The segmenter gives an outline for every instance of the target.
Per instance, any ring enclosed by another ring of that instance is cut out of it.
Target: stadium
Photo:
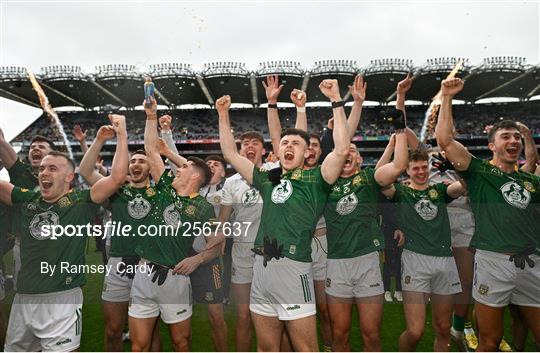
[[[492,152],[488,149],[486,127],[502,120],[520,121],[530,129],[538,149],[540,135],[540,64],[530,64],[522,57],[487,57],[478,65],[471,65],[468,59],[445,57],[428,59],[423,63],[414,63],[410,59],[394,58],[375,59],[359,66],[355,60],[324,60],[316,62],[308,69],[299,62],[289,61],[262,62],[256,70],[236,62],[205,63],[201,71],[186,63],[161,63],[142,68],[128,64],[100,65],[92,72],[84,72],[80,67],[60,65],[43,67],[36,77],[59,117],[77,164],[84,156],[79,143],[71,132],[77,123],[86,133],[86,143],[91,144],[100,126],[108,124],[107,115],[111,113],[126,115],[129,151],[144,149],[145,112],[142,106],[144,78],[151,77],[154,84],[159,115],[168,114],[172,116],[173,138],[180,155],[204,158],[213,155],[221,155],[218,116],[214,108],[219,97],[230,94],[233,104],[230,114],[233,134],[238,144],[243,133],[253,130],[262,132],[267,152],[272,150],[267,121],[267,107],[263,81],[270,75],[278,75],[283,88],[278,99],[278,110],[283,128],[294,127],[297,112],[289,98],[293,89],[301,89],[307,96],[308,131],[319,133],[325,130],[333,113],[329,101],[318,88],[322,80],[335,79],[340,83],[339,89],[345,103],[345,112],[349,115],[353,101],[348,89],[358,75],[362,75],[367,83],[366,97],[359,126],[352,139],[363,158],[363,166],[375,166],[383,153],[394,128],[386,119],[396,102],[396,85],[410,73],[414,79],[406,101],[407,126],[419,136],[425,134],[427,143],[436,146],[433,128],[428,126],[426,115],[433,98],[440,89],[441,83],[459,62],[463,63],[457,75],[466,82],[463,90],[455,98],[453,112],[458,140],[479,158],[489,159]],[[83,290],[85,296],[83,333],[80,349],[84,351],[103,351],[103,321],[99,299],[104,276],[90,274]],[[0,67],[0,97],[38,108],[42,107],[24,67]],[[44,135],[62,147],[62,136],[56,136],[48,115],[44,112],[9,143],[19,149],[20,159],[25,159],[34,135]],[[398,350],[397,337],[405,325],[401,303],[385,303],[381,338],[383,351]],[[214,351],[205,307],[200,304],[193,309],[192,328],[192,349],[196,351]],[[229,348],[234,347],[235,309],[232,304],[225,306],[225,317],[229,327],[228,338]],[[352,351],[360,351],[362,346],[357,316],[353,315],[350,341]],[[426,332],[416,350],[431,351],[434,335],[428,314]],[[110,169],[117,145],[114,141],[105,144],[101,153],[105,166]],[[101,254],[94,252],[96,246],[91,243],[87,246],[87,263],[101,263]],[[172,350],[167,327],[162,323],[160,328],[164,350]],[[511,343],[510,313],[505,312],[505,338]],[[524,349],[535,350],[530,333]],[[6,313],[11,300],[9,295],[6,300]],[[130,350],[130,344],[126,342],[123,350]],[[232,166],[228,165],[228,175],[233,173]],[[453,344],[450,350],[457,351],[458,347]]]

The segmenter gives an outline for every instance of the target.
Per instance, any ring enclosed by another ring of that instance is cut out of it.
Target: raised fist
[[[112,127],[117,135],[122,133],[126,133],[126,127],[125,116],[123,115],[113,114],[109,114],[109,120],[111,121]]]
[[[231,99],[229,95],[226,95],[221,97],[216,101],[215,106],[215,107],[219,114],[220,113],[224,113],[229,111],[231,104]]]
[[[264,80],[262,83],[265,90],[266,97],[269,104],[276,104],[277,102],[278,97],[283,87],[283,85],[279,85],[279,79],[278,75],[271,75],[266,77],[266,83]]]
[[[397,87],[397,94],[406,94],[411,87],[412,85],[412,77],[410,73],[408,73],[406,77],[402,81],[398,82]]]
[[[159,118],[159,124],[161,129],[164,130],[171,130],[171,127],[172,117],[168,115],[164,115]]]
[[[149,98],[151,104],[149,105],[147,105],[147,103],[146,98],[142,103],[142,104],[147,115],[156,115],[157,113],[157,102],[153,96],[148,97],[148,100]]]
[[[367,84],[364,80],[363,76],[359,75],[357,75],[354,82],[352,86],[350,85],[348,86],[350,94],[351,94],[355,102],[362,103],[365,101],[366,95]]]
[[[332,101],[341,101],[341,97],[340,95],[338,81],[334,79],[325,79],[327,80],[323,80],[319,86],[320,89],[323,94]]]
[[[518,129],[522,135],[525,134],[530,133],[530,129],[524,124],[520,122],[516,122]]]
[[[110,125],[105,125],[100,127],[96,135],[96,139],[100,140],[105,141],[112,139],[115,137],[115,132],[114,128]]]
[[[453,97],[454,96],[462,90],[464,86],[464,82],[462,79],[458,78],[452,78],[450,79],[446,79],[441,82],[441,94],[444,96],[449,96]]]
[[[296,107],[304,107],[306,103],[307,100],[306,93],[300,90],[296,89],[294,89],[291,93],[290,97],[291,101],[295,104]]]

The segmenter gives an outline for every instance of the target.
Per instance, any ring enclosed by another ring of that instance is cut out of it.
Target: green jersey
[[[347,178],[339,178],[332,188],[324,212],[327,230],[328,258],[334,259],[351,258],[364,255],[380,249],[384,246],[384,238],[377,221],[377,210],[380,188],[374,177],[374,169],[368,167]]]
[[[535,208],[540,204],[540,177],[525,172],[517,171],[510,173],[505,173],[495,166],[486,161],[482,161],[473,157],[467,170],[461,173],[466,181],[476,225],[474,234],[471,242],[471,246],[478,249],[502,253],[517,253],[530,247],[535,248],[540,248],[540,224]]]
[[[253,173],[253,186],[260,191],[263,201],[263,207],[259,229],[254,243],[255,247],[263,247],[265,238],[270,241],[276,239],[278,246],[282,247],[284,256],[296,261],[311,262],[311,238],[318,220],[322,213],[331,187],[323,178],[319,167],[310,170],[296,169],[282,175],[280,184],[274,186],[268,177],[269,173],[262,168],[255,167]]]
[[[8,170],[10,178],[12,184],[16,185],[22,188],[25,188],[31,190],[35,190],[39,185],[39,183],[36,175],[35,175],[31,166],[24,163],[17,159],[15,163]]]
[[[21,268],[18,276],[17,289],[19,293],[33,294],[57,292],[81,286],[85,283],[84,273],[77,271],[68,271],[73,266],[81,266],[85,264],[86,227],[82,231],[76,227],[89,225],[99,208],[97,204],[93,203],[90,196],[90,190],[71,191],[54,203],[48,203],[42,200],[40,193],[26,189],[15,187],[11,193],[12,203],[19,205],[21,212],[22,229],[21,238]],[[43,226],[59,226],[67,233],[53,239]],[[52,274],[43,270],[43,263],[47,266],[56,266],[56,270]],[[67,264],[66,271],[60,270]]]
[[[451,233],[446,204],[454,200],[447,195],[447,186],[442,183],[431,185],[424,190],[418,190],[396,183],[395,190],[394,200],[397,204],[397,217],[399,229],[405,234],[405,249],[424,255],[445,257],[452,256],[451,243]]]
[[[173,177],[164,172],[155,187],[156,195],[151,198],[152,210],[147,216],[145,220],[147,227],[139,234],[141,238],[135,252],[143,258],[163,266],[172,267],[188,256],[195,236],[202,236],[211,226],[210,222],[216,218],[213,207],[206,199],[198,194],[187,196],[179,196],[172,185]]]
[[[135,250],[140,240],[139,234],[136,233],[140,226],[147,223],[147,216],[150,212],[152,208],[152,200],[156,195],[156,189],[150,186],[148,187],[136,188],[125,185],[118,190],[114,195],[109,198],[110,203],[109,208],[112,214],[111,221],[117,222],[114,224],[131,225],[132,229],[131,236],[111,236],[111,242],[110,257],[117,257],[132,256],[136,255]]]

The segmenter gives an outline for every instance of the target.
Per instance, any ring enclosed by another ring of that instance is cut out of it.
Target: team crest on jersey
[[[21,188],[20,191],[24,193],[29,191],[29,190],[25,188]]]
[[[128,213],[132,218],[137,219],[141,219],[145,217],[149,213],[151,209],[151,205],[148,200],[144,199],[140,194],[137,194],[136,197],[128,202]]]
[[[500,189],[503,197],[508,204],[517,208],[522,209],[526,209],[531,199],[531,196],[529,191],[520,185],[513,181],[505,183]]]
[[[286,179],[282,179],[279,185],[276,185],[273,189],[271,196],[271,200],[276,204],[280,204],[285,202],[291,195],[293,191],[292,185],[290,181]]]
[[[64,208],[69,207],[72,203],[68,197],[66,196],[65,196],[58,200],[58,204],[60,208]]]
[[[526,190],[530,192],[534,193],[536,190],[532,183],[527,181],[526,181],[523,183]]]
[[[362,182],[362,178],[358,175],[357,176],[353,178],[352,185],[355,186],[361,183]]]
[[[155,188],[147,188],[145,192],[148,198],[149,197],[153,197],[156,193],[157,192],[153,189]]]
[[[180,221],[180,215],[178,211],[176,209],[174,204],[172,204],[165,208],[165,209],[163,213],[163,217],[166,223],[166,224],[170,225],[175,228],[176,228]]]
[[[193,216],[195,214],[196,210],[195,206],[191,205],[187,207],[185,211],[187,215]]]
[[[358,203],[358,199],[354,193],[351,193],[341,198],[337,203],[336,208],[336,212],[342,216],[347,215],[353,212],[356,207]]]
[[[415,209],[420,216],[425,220],[428,221],[432,220],[437,217],[438,207],[429,200],[427,199],[420,199],[415,205]]]
[[[124,188],[123,192],[126,196],[131,197],[133,196],[131,192],[128,188]]]
[[[37,207],[34,203],[29,203],[27,206],[28,211],[29,210],[34,211],[38,208]]]
[[[292,173],[291,178],[291,179],[296,180],[301,178],[302,173],[300,169],[297,169]]]
[[[220,204],[221,202],[221,197],[218,195],[216,195],[215,197],[214,195],[213,202],[216,204]]]
[[[430,189],[428,193],[428,196],[433,200],[437,199],[438,195],[438,193],[436,189]]]
[[[31,234],[35,239],[40,240],[44,240],[49,237],[42,236],[42,227],[45,225],[53,226],[59,224],[59,217],[57,213],[51,211],[48,211],[35,215],[30,223],[29,228]]]
[[[250,190],[247,190],[242,194],[241,201],[243,207],[250,207],[257,203],[259,197],[259,193],[256,189],[252,188],[248,189]]]

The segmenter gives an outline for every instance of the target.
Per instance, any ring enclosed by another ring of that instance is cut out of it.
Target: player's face
[[[429,174],[428,161],[410,161],[408,165],[407,172],[412,182],[418,185],[426,185],[429,180]]]
[[[281,139],[279,149],[279,158],[281,167],[285,170],[292,170],[303,166],[305,158],[307,158],[308,154],[308,147],[305,140],[301,136],[297,135],[286,135]]]
[[[517,162],[522,151],[523,147],[522,140],[522,136],[518,130],[510,128],[511,129],[501,129],[497,130],[494,137],[494,141],[488,144],[488,146],[492,152],[496,155],[498,160],[502,162],[512,163],[512,164]]]
[[[262,157],[265,153],[264,145],[260,140],[256,139],[252,139],[246,138],[241,141],[241,145],[240,154],[244,156],[251,161],[255,165],[262,163]]]
[[[359,152],[358,152],[355,144],[351,143],[349,149],[348,155],[345,164],[344,164],[341,176],[343,177],[347,177],[353,175],[359,168],[362,162],[362,158]]]
[[[206,163],[210,169],[213,175],[211,180],[210,183],[212,185],[218,184],[225,176],[225,169],[222,163],[218,161],[214,160],[210,160],[206,162]]]
[[[70,184],[74,177],[74,172],[65,158],[58,156],[44,156],[39,167],[38,180],[42,196],[44,200],[55,200],[64,194],[69,188]]]
[[[148,161],[146,155],[140,154],[135,154],[130,158],[129,165],[129,172],[131,179],[132,183],[139,183],[143,182],[147,180],[149,176],[149,168]]]
[[[50,146],[47,142],[39,141],[34,141],[30,146],[29,152],[28,153],[28,157],[32,167],[36,168],[39,167],[42,160],[45,155],[51,151],[51,147]]]
[[[180,186],[188,185],[188,184],[190,180],[191,179],[196,177],[196,171],[191,160],[186,162],[179,168],[177,168],[176,176],[173,180],[172,185],[175,189],[176,188]]]
[[[313,168],[318,164],[322,151],[320,143],[318,139],[313,137],[310,137],[310,143],[308,147],[308,152],[309,152],[308,156],[305,161],[305,165],[309,168]]]

